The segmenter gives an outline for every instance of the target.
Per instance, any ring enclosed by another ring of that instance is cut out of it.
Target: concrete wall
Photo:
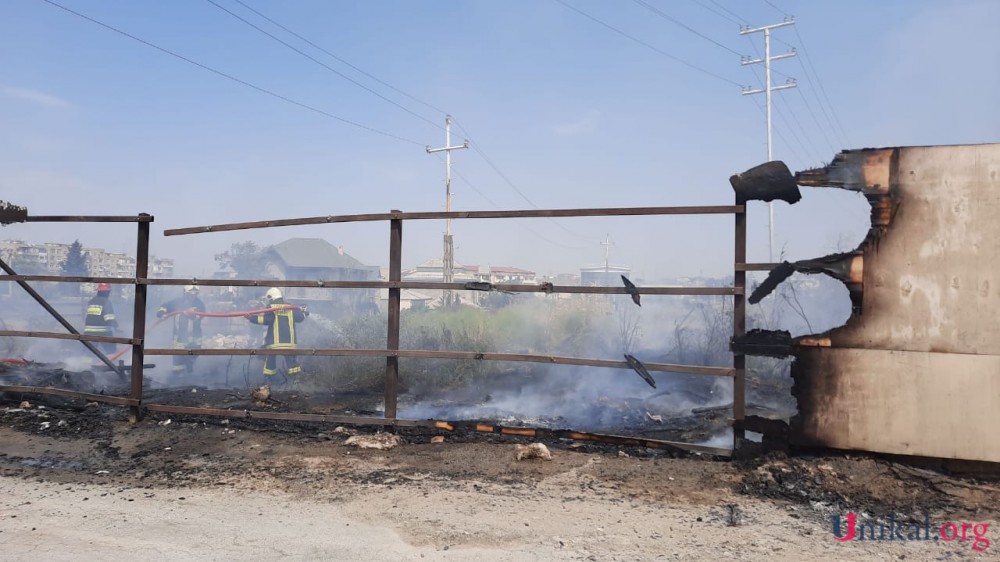
[[[793,422],[793,434],[799,442],[840,448],[950,458],[1000,462],[1000,327],[1000,144],[903,148],[869,152],[851,160],[849,152],[840,164],[855,168],[850,174],[830,174],[852,178],[853,184],[836,186],[863,191],[873,203],[873,220],[888,209],[891,216],[863,242],[864,262],[862,307],[844,327],[830,332],[830,347],[797,347],[792,371],[800,414]]]

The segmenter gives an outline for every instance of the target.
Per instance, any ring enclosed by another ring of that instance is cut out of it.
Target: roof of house
[[[366,269],[370,268],[325,240],[316,238],[293,238],[272,246],[271,250],[282,260],[287,267],[312,268]]]

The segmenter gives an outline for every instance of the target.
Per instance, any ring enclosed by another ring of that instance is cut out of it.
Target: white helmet
[[[265,294],[265,300],[270,301],[276,300],[282,298],[282,294],[279,288],[274,287],[269,289]]]
[[[193,285],[186,285],[184,288],[184,292],[188,294],[198,294],[199,290],[197,286]]]

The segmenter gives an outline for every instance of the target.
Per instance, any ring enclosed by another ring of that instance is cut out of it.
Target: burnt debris
[[[24,222],[27,220],[28,212],[25,207],[18,206],[11,203],[0,200],[0,225],[5,226],[11,224]]]
[[[754,290],[748,300],[749,304],[756,304],[776,289],[778,285],[796,272],[807,274],[814,274],[823,273],[845,283],[851,291],[852,301],[860,297],[860,270],[862,259],[861,254],[854,252],[832,254],[819,258],[789,262],[784,262],[772,269],[765,281]],[[860,302],[854,302],[855,308],[860,307]]]
[[[775,200],[781,200],[793,204],[800,200],[801,196],[796,179],[785,164],[781,161],[771,161],[752,168],[742,173],[730,176],[730,182],[739,199],[744,201],[757,200],[769,202]]]
[[[656,382],[642,363],[632,355],[628,354],[623,354],[629,366],[653,388],[656,389]]]
[[[625,276],[621,274],[621,278],[625,287],[626,291],[631,297],[632,301],[638,306],[641,306],[640,301],[640,294],[638,288]]]
[[[785,358],[792,354],[791,349],[794,341],[789,332],[784,330],[753,329],[743,335],[732,338],[729,348],[734,352],[746,355],[763,356],[778,358]]]

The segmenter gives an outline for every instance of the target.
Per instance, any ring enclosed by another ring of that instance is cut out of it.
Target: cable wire
[[[643,0],[633,0],[633,2],[643,7],[664,19],[704,39],[729,52],[741,57],[746,55],[739,52],[690,27]]]
[[[536,204],[521,190],[494,164],[491,158],[482,150],[463,126],[453,116],[453,121],[456,125],[465,135],[469,139],[471,148],[502,178],[504,182],[533,207],[537,209],[541,208]],[[586,239],[587,237],[566,227],[554,219],[550,217],[548,219],[558,227],[571,235]]]
[[[447,114],[448,112],[405,91],[392,85],[362,69],[285,26],[250,6],[241,0],[232,0],[263,19],[325,54],[365,76],[394,91],[430,109],[434,110],[442,114]]]
[[[650,49],[659,54],[686,66],[692,69],[741,88],[742,84],[689,62],[685,60],[675,56],[633,36],[622,30],[609,24],[569,4],[563,0],[554,0],[554,1],[575,12],[633,41]]]
[[[427,102],[421,100],[393,86],[358,67],[276,21],[251,7],[241,0],[233,0],[245,8],[286,32],[373,80],[431,109],[443,114],[448,113]],[[230,11],[223,7],[213,0],[206,0],[210,3],[250,26],[326,68],[334,72],[362,88],[427,121],[427,119],[384,97],[365,86],[335,70]],[[472,147],[503,180],[511,188],[535,208],[539,208],[507,177],[477,143],[473,143]],[[453,120],[472,143],[472,136],[454,118]],[[569,233],[576,236],[582,236],[566,228],[551,218],[552,222]],[[436,127],[443,130],[439,124],[431,123]],[[471,183],[465,180],[471,187]]]
[[[302,108],[349,125],[374,133],[418,146],[424,146],[424,144],[416,141],[349,120],[267,89],[206,65],[140,38],[127,32],[102,22],[50,0],[41,0],[44,2],[104,28],[207,71],[257,91]]]
[[[359,82],[292,45],[251,22],[221,5],[214,0],[205,0],[209,3],[233,17],[263,34],[333,73],[383,100],[439,129],[445,129],[441,125],[434,122],[426,117],[415,112]]]
[[[848,136],[840,121],[835,109],[828,96],[820,78],[814,67],[811,59],[808,55],[804,41],[796,27],[795,32],[807,63],[815,76],[819,89],[827,103],[833,116],[839,130],[843,133],[843,140],[847,140],[846,147],[851,144]],[[834,128],[835,134],[838,128]],[[825,112],[821,103],[821,108]],[[808,73],[806,73],[807,77],[808,80]],[[829,116],[826,117],[829,121]]]

